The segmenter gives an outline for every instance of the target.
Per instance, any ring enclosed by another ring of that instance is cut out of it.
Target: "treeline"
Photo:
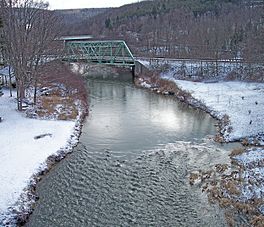
[[[118,8],[109,9],[103,13],[83,21],[82,23],[75,26],[68,34],[90,34],[99,39],[122,39],[126,40],[133,51],[136,55],[147,56],[173,57],[178,58],[200,58],[219,59],[242,58],[248,61],[263,61],[264,57],[264,1],[248,0],[243,1],[239,0],[157,0],[155,1],[144,1],[128,5]]]

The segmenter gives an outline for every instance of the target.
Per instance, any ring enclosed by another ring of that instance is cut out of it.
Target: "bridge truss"
[[[130,50],[124,41],[120,40],[115,40],[113,41],[69,41],[65,42],[65,46],[67,53],[67,59],[72,61],[76,61],[80,60],[102,64],[114,65],[119,66],[135,66],[135,60]]]

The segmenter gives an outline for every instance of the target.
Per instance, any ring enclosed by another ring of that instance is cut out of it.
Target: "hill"
[[[239,0],[157,0],[153,1],[143,1],[122,6],[123,7],[104,9],[102,13],[95,14],[91,17],[78,20],[74,25],[74,29],[70,29],[71,34],[90,34],[99,39],[125,39],[135,54],[145,56],[153,56],[183,58],[209,58],[213,59],[240,58],[242,57],[251,61],[263,61],[264,52],[263,48],[264,32],[264,25],[263,21],[264,13],[264,1],[247,0],[243,1]]]
[[[107,8],[90,8],[88,9],[72,9],[58,10],[54,10],[55,13],[60,17],[61,17],[64,25],[65,30],[64,33],[65,35],[70,34],[74,34],[76,33],[75,28],[79,26],[83,23],[85,24],[87,20],[93,17],[101,14],[108,10]]]

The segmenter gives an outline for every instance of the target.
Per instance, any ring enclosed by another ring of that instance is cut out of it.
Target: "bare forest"
[[[39,81],[39,69],[45,56],[59,56],[62,52],[62,41],[59,46],[58,41],[62,35],[91,35],[96,39],[121,39],[126,41],[135,56],[152,57],[165,57],[181,59],[197,59],[220,60],[232,59],[250,63],[258,63],[254,66],[262,65],[264,57],[264,0],[166,0],[142,1],[117,8],[64,10],[50,11],[47,3],[40,1],[36,2],[32,0],[11,0],[7,2],[2,0],[1,5],[1,53],[4,57],[7,65],[12,65],[15,75],[18,100],[18,109],[21,110],[26,90],[30,87],[34,89],[34,97],[33,101],[35,105]]]
[[[37,88],[39,80],[38,75],[38,70],[44,55],[51,53],[51,49],[54,53],[54,47],[53,43],[55,39],[59,37],[59,32],[60,20],[55,14],[48,10],[48,4],[41,1],[35,2],[32,0],[22,0],[14,1],[10,0],[9,2],[1,1],[0,10],[2,16],[3,26],[3,45],[2,52],[7,65],[11,65],[14,71],[17,90],[18,110],[22,110],[23,103],[26,96],[26,89],[30,87],[34,87],[34,103],[36,103],[36,98]]]
[[[113,38],[126,40],[134,53],[138,56],[151,56],[162,57],[185,58],[222,59],[243,59],[252,62],[262,62],[264,55],[264,1],[221,0],[208,0],[204,1],[200,0],[196,1],[192,0],[185,1],[177,0],[158,0],[154,1],[143,1],[118,8],[109,9],[89,18],[84,19],[81,23],[76,24],[73,29],[67,30],[67,34],[87,34],[92,35],[96,38],[106,39]]]

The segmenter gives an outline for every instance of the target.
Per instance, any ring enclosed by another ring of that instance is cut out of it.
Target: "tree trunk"
[[[34,90],[34,99],[33,97],[34,101],[34,105],[36,105],[37,97],[37,77],[35,77]]]
[[[11,68],[9,65],[9,87],[10,93],[10,97],[12,97],[12,85],[11,72]]]
[[[17,96],[17,108],[19,111],[19,84],[17,80],[16,81],[16,86],[17,90],[16,88]]]
[[[20,80],[18,83],[17,92],[18,96],[17,98],[18,106],[18,110],[21,111],[23,110],[23,100],[25,97],[25,90],[23,81]]]

